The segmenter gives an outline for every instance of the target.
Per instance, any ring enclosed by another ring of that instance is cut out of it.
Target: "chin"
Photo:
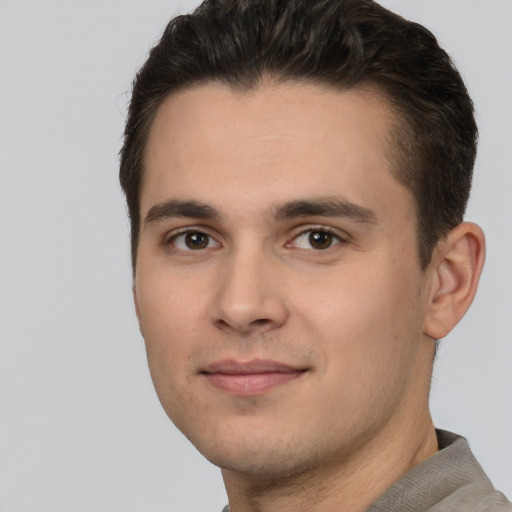
[[[237,457],[226,457],[222,456],[216,457],[206,457],[210,462],[223,470],[238,473],[258,479],[280,479],[294,477],[298,476],[310,470],[316,465],[311,462],[299,461],[288,453],[278,457],[274,454],[260,454],[257,460],[254,459]]]
[[[232,439],[216,440],[215,444],[206,446],[195,444],[200,452],[212,463],[222,469],[250,476],[254,478],[273,479],[280,479],[299,475],[316,466],[316,462],[320,457],[316,447],[309,446],[307,450],[300,450],[301,443],[297,440],[293,441],[289,439],[284,440],[253,436],[249,439]]]

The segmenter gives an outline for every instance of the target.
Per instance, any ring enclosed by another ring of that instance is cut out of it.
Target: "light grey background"
[[[201,458],[169,422],[157,402],[147,370],[144,350],[132,307],[127,218],[117,181],[118,153],[131,80],[171,16],[188,10],[197,2],[105,0],[0,0],[0,342],[0,512],[160,511],[219,511],[226,500],[219,471]],[[432,392],[432,409],[437,425],[466,435],[480,461],[498,487],[512,497],[512,348],[510,335],[512,275],[511,135],[512,47],[510,35],[512,0],[385,0],[383,4],[431,28],[461,68],[475,102],[481,134],[475,186],[467,218],[480,222],[488,236],[488,260],[477,299],[464,321],[442,344]]]

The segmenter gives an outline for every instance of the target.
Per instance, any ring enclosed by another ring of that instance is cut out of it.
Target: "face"
[[[400,429],[424,411],[432,355],[427,356],[423,327],[427,313],[428,273],[420,269],[417,249],[416,220],[412,195],[393,178],[386,137],[393,120],[383,99],[363,91],[337,92],[323,87],[296,83],[263,87],[240,94],[221,84],[200,85],[169,97],[161,107],[150,132],[141,198],[142,220],[134,292],[137,311],[146,346],[151,374],[161,403],[171,419],[205,456],[228,471],[271,476],[288,475],[337,460],[347,460],[374,441]]]

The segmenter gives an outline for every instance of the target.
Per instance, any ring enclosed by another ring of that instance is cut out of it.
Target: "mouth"
[[[256,396],[264,393],[276,387],[281,386],[302,376],[308,369],[287,365],[276,361],[270,360],[255,359],[250,361],[240,361],[231,359],[216,362],[209,365],[200,372],[205,378],[210,385],[220,390],[236,396]]]

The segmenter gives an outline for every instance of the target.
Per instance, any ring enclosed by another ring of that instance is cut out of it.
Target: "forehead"
[[[388,139],[395,120],[383,95],[369,89],[338,91],[322,86],[298,83],[270,84],[240,93],[223,84],[210,83],[181,91],[168,97],[160,107],[151,129],[146,150],[145,171],[141,197],[142,215],[153,205],[171,198],[200,200],[207,203],[216,203],[225,208],[242,200],[246,208],[297,199],[308,195],[321,196],[340,194],[357,203],[386,202],[386,195],[382,193],[383,187],[395,186],[397,192],[408,195],[393,177]]]

